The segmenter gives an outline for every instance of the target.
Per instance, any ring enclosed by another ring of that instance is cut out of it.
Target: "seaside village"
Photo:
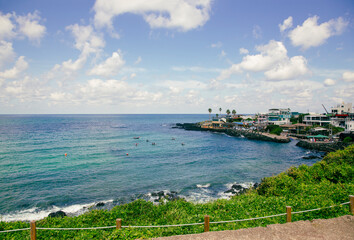
[[[222,108],[217,109],[220,112],[212,116],[211,114],[213,110],[209,108],[209,120],[201,123],[201,128],[208,130],[220,130],[231,129],[273,134],[286,137],[298,138],[304,141],[313,142],[352,142],[354,139],[354,112],[352,103],[342,103],[332,107],[328,112],[323,104],[324,113],[306,113],[292,112],[290,108],[275,108],[269,109],[267,113],[260,113],[253,115],[237,115],[235,110],[226,110],[226,115],[222,115]]]

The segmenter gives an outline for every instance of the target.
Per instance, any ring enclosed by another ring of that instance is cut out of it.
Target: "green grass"
[[[114,226],[116,218],[122,218],[122,226],[151,225],[165,225],[204,222],[204,215],[210,215],[210,222],[252,218],[284,213],[287,206],[292,206],[292,212],[336,205],[348,201],[348,196],[354,194],[354,144],[345,149],[329,154],[322,160],[310,167],[305,165],[293,167],[278,175],[262,179],[260,186],[256,189],[250,189],[245,195],[235,196],[229,200],[219,200],[203,204],[197,204],[180,200],[154,205],[143,200],[138,200],[128,204],[117,206],[110,210],[93,210],[77,217],[47,218],[37,222],[37,227],[72,228],[107,226]],[[203,232],[203,225],[197,226],[174,227],[164,228],[145,228],[141,229],[131,228],[99,230],[81,230],[69,231],[37,230],[37,239],[126,239],[149,238],[184,234],[199,233]],[[285,223],[285,216],[234,223],[210,224],[210,231],[229,230],[261,226],[277,223]],[[349,208],[347,204],[342,206],[306,213],[297,214],[292,216],[293,221],[323,218],[331,218],[349,214]],[[0,239],[30,239],[29,230],[12,233],[0,233]],[[16,229],[29,227],[29,223],[23,222],[0,222],[0,230]]]

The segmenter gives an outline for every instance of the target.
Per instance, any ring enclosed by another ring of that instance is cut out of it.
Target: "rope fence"
[[[313,209],[294,212],[291,212],[291,207],[286,205],[286,213],[284,213],[273,215],[253,218],[233,220],[210,222],[210,217],[207,215],[204,216],[204,222],[196,223],[183,224],[167,225],[160,225],[138,226],[122,226],[122,219],[116,219],[116,225],[114,226],[95,227],[79,228],[46,228],[36,227],[36,222],[31,220],[30,224],[30,228],[17,229],[0,231],[0,233],[6,233],[13,232],[30,230],[31,240],[36,240],[36,230],[63,230],[67,231],[74,230],[89,230],[106,229],[110,229],[114,228],[118,229],[125,228],[155,228],[176,227],[191,226],[200,225],[204,225],[204,232],[209,232],[209,224],[217,224],[239,222],[248,221],[269,218],[282,216],[286,216],[286,222],[291,222],[291,217],[293,214],[297,214],[321,210],[340,206],[350,204],[350,214],[354,216],[354,196],[350,195],[349,197],[350,201],[336,205],[320,208]]]

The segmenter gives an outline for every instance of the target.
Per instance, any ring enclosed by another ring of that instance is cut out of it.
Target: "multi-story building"
[[[354,118],[350,118],[348,117],[345,122],[345,132],[354,132]]]
[[[290,112],[290,108],[276,108],[272,109],[269,109],[268,116],[268,124],[282,125],[286,124],[290,124],[291,113]]]
[[[331,108],[332,116],[334,116],[340,114],[344,114],[353,113],[352,103],[346,103],[346,105],[343,101],[342,104],[338,104],[337,107],[333,107]]]
[[[303,123],[307,125],[314,125],[325,126],[330,124],[331,122],[331,120],[329,116],[322,114],[317,114],[311,113],[313,114],[306,115],[304,116]]]
[[[342,104],[338,104],[337,107],[332,107],[331,110],[332,115],[331,122],[332,125],[337,127],[341,127],[346,129],[347,124],[346,122],[353,120],[353,112],[352,103],[348,103],[346,104],[343,102]],[[348,119],[349,117],[349,121]]]

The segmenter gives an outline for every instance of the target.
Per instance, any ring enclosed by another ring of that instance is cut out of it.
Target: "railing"
[[[0,233],[6,233],[13,232],[30,230],[31,240],[36,240],[36,234],[37,230],[61,230],[65,231],[74,230],[90,230],[109,229],[116,228],[114,229],[129,228],[157,228],[174,227],[191,226],[200,225],[204,225],[204,232],[208,232],[210,224],[215,224],[230,223],[246,221],[276,217],[281,216],[286,216],[286,222],[291,222],[291,218],[293,214],[297,214],[321,210],[340,206],[349,204],[350,212],[351,215],[354,215],[354,196],[350,195],[349,198],[350,201],[336,205],[320,208],[313,209],[294,212],[291,212],[291,207],[286,205],[286,213],[284,213],[273,215],[261,217],[233,220],[210,222],[210,216],[206,215],[204,217],[204,222],[196,223],[183,224],[167,225],[159,225],[137,226],[122,226],[122,219],[116,219],[116,226],[91,227],[83,228],[46,228],[36,227],[36,222],[31,220],[30,224],[30,228],[17,229],[0,231]]]

